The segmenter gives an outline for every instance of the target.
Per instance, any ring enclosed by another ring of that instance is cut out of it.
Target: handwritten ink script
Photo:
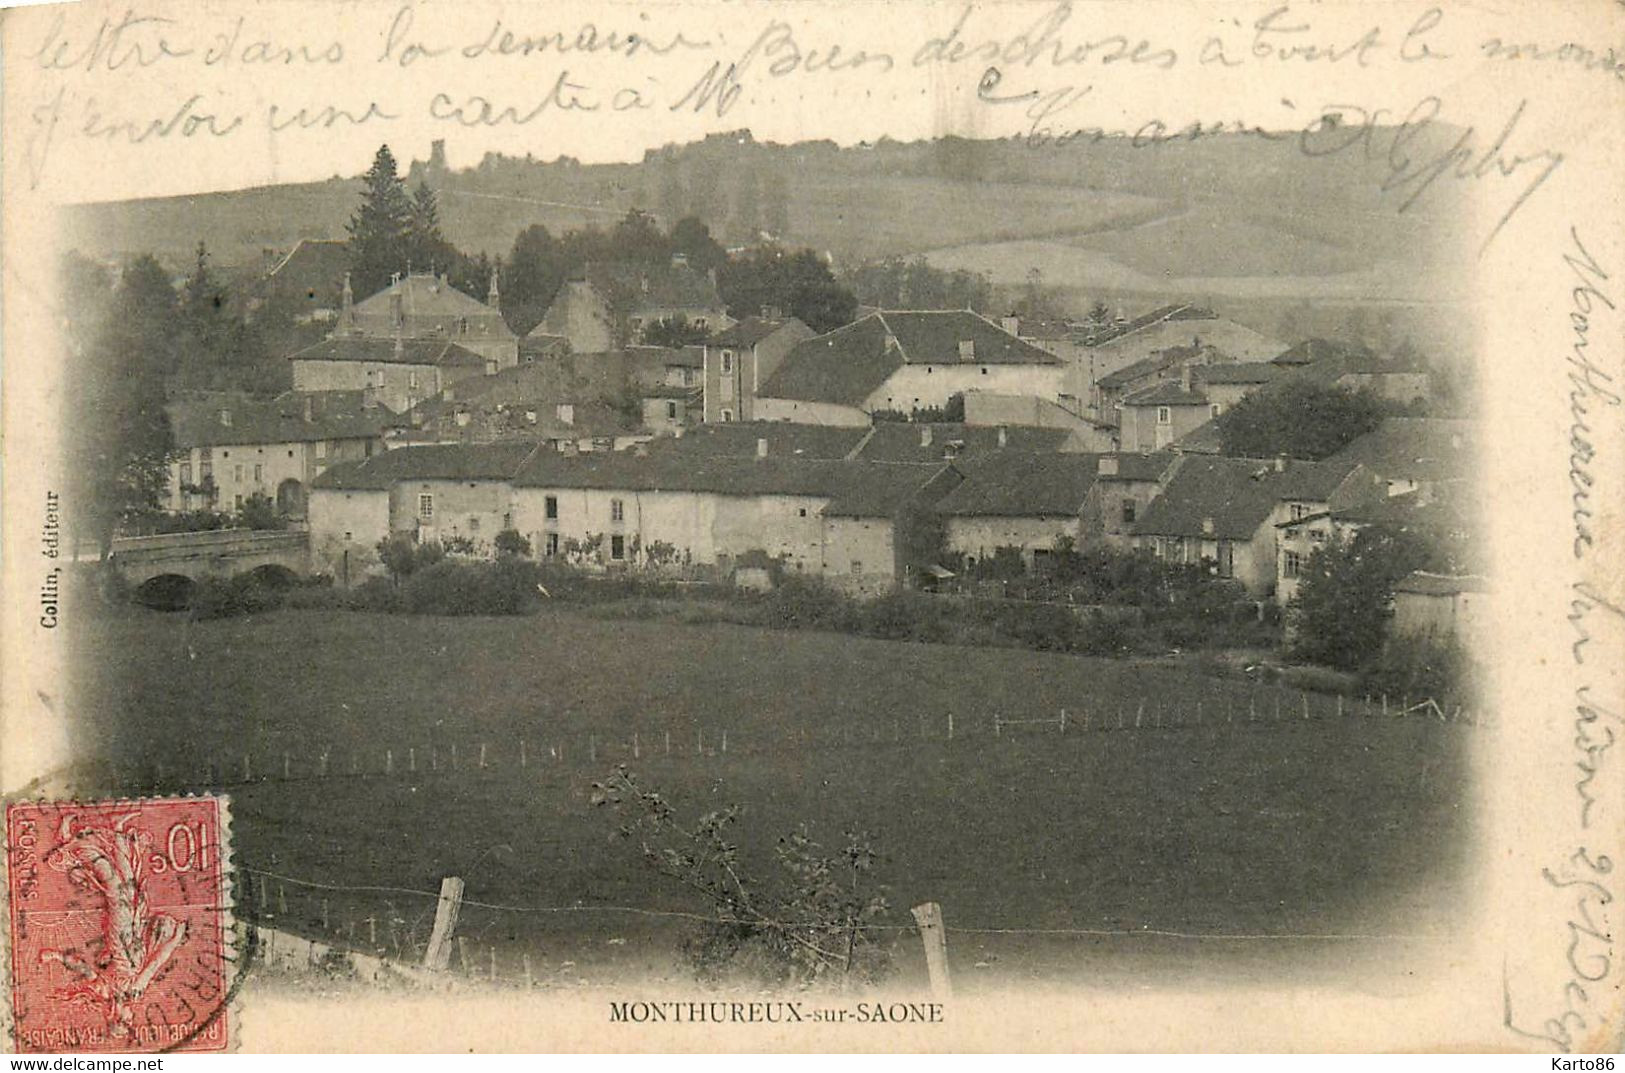
[[[1618,965],[1617,863],[1605,851],[1610,825],[1602,821],[1612,800],[1602,790],[1612,769],[1613,750],[1625,718],[1606,693],[1620,647],[1598,642],[1625,638],[1625,609],[1582,577],[1569,583],[1565,594],[1573,688],[1567,730],[1573,768],[1566,796],[1576,837],[1554,866],[1542,868],[1539,878],[1563,902],[1564,929],[1561,938],[1565,975],[1554,1013],[1530,1028],[1514,1014],[1510,983],[1503,979],[1504,1023],[1513,1033],[1568,1052],[1595,1038],[1616,1012],[1608,984]],[[1592,350],[1594,339],[1619,335],[1617,327],[1591,335],[1601,318],[1616,313],[1616,300],[1608,289],[1613,279],[1575,226],[1560,261],[1569,290],[1569,348],[1564,358],[1569,410],[1569,478],[1574,560],[1585,565],[1595,548],[1591,503],[1597,471],[1620,467],[1617,458],[1604,467],[1594,435],[1599,409],[1620,406],[1615,377]]]
[[[327,131],[431,122],[475,131],[622,120],[643,124],[664,112],[694,137],[750,122],[751,108],[772,108],[776,84],[803,100],[853,79],[893,86],[896,96],[947,80],[1036,147],[1120,134],[1145,147],[1232,131],[1295,140],[1307,155],[1380,158],[1399,213],[1448,184],[1504,188],[1505,208],[1487,243],[1536,195],[1564,161],[1562,149],[1532,140],[1524,102],[1489,123],[1464,121],[1441,96],[1421,96],[1408,110],[1340,99],[1305,110],[1286,99],[1276,115],[1182,121],[1152,115],[1113,130],[1064,122],[1064,113],[1098,104],[1145,100],[1148,81],[1183,67],[1244,79],[1265,71],[1347,71],[1441,70],[1454,63],[1540,64],[1581,78],[1598,74],[1625,82],[1625,66],[1612,47],[1493,34],[1436,6],[1333,27],[1313,5],[1282,4],[1256,17],[1193,20],[1148,34],[1113,26],[1100,8],[1079,9],[1069,2],[996,10],[970,5],[920,8],[919,17],[881,29],[858,20],[802,19],[791,8],[735,9],[721,22],[678,6],[620,10],[602,20],[547,24],[552,12],[455,19],[436,6],[408,2],[394,8],[350,9],[354,17],[289,33],[286,22],[263,28],[256,15],[129,7],[114,17],[64,9],[47,22],[24,56],[41,77],[31,79],[25,151],[28,181],[35,188],[52,176],[53,151],[68,139],[157,152],[174,142],[285,139]],[[120,80],[142,79],[143,94],[120,94]],[[154,102],[153,85],[164,85],[170,99]],[[1432,144],[1452,121],[1453,140]],[[505,75],[523,70],[521,91]]]

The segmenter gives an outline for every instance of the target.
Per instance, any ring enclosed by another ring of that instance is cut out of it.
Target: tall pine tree
[[[369,296],[387,287],[392,273],[405,273],[411,252],[411,235],[414,219],[414,207],[399,176],[396,161],[387,144],[380,147],[363,181],[365,185],[360,205],[348,224],[353,289],[359,298]]]

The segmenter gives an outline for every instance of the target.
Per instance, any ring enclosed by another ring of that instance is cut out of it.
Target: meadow
[[[626,911],[706,909],[654,876],[590,799],[592,783],[623,762],[689,817],[733,802],[745,806],[739,834],[748,866],[768,874],[775,840],[802,825],[827,844],[858,828],[879,848],[897,924],[918,901],[941,902],[961,967],[1023,978],[1082,970],[1084,952],[1124,941],[1168,972],[1238,956],[1237,944],[1188,936],[1429,933],[1462,902],[1459,865],[1467,847],[1468,752],[1480,729],[1426,718],[1386,719],[1364,707],[1151,664],[731,626],[600,620],[562,609],[500,620],[295,611],[207,622],[136,609],[80,624],[74,697],[83,752],[99,754],[107,791],[225,790],[231,797],[245,911],[294,930],[410,954],[428,933],[434,891],[443,875],[463,876],[471,902],[461,927],[480,971],[490,956],[511,976],[523,956],[538,979],[573,979],[623,969],[681,977],[674,949],[684,921]],[[1052,722],[993,730],[993,717]],[[1328,957],[1326,945],[1308,941],[1304,956]]]

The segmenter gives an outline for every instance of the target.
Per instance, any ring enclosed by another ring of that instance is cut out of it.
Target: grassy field
[[[900,923],[919,900],[941,901],[952,929],[1160,930],[1206,934],[1430,931],[1453,900],[1464,842],[1468,727],[1358,715],[1327,697],[1304,698],[1160,667],[1029,652],[904,644],[813,633],[598,620],[560,611],[508,619],[447,619],[299,612],[202,623],[145,611],[81,625],[76,705],[83,732],[101,743],[123,789],[224,787],[233,797],[237,864],[276,875],[247,898],[297,931],[376,929],[380,943],[422,941],[433,900],[404,894],[331,891],[293,882],[435,890],[442,875],[463,875],[471,899],[500,906],[702,908],[656,881],[588,800],[591,782],[621,760],[690,815],[726,802],[743,802],[746,858],[763,866],[776,838],[803,822],[826,841],[852,826],[872,832]],[[673,922],[612,912],[512,912],[472,907],[462,929],[481,951],[493,947],[510,972],[520,951],[535,952],[535,972],[565,978],[626,964],[675,974]],[[962,933],[954,940],[955,959],[1029,976],[1078,966],[1080,938]],[[1026,727],[994,737],[991,718],[1052,717],[1067,706],[1070,728]],[[1171,949],[1163,967],[1189,967],[1190,950]]]

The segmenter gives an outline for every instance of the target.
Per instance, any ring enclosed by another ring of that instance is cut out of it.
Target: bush
[[[499,557],[506,558],[525,558],[530,556],[532,549],[529,539],[516,530],[511,528],[500,531],[493,539],[493,547]]]
[[[434,542],[419,543],[404,536],[391,536],[380,541],[376,547],[380,561],[391,576],[398,580],[409,577],[416,572],[444,560],[446,550],[442,545]]]
[[[856,630],[860,622],[853,600],[822,582],[791,576],[782,585],[763,598],[764,624],[773,628],[787,628],[820,629],[851,632]]]
[[[206,578],[195,585],[190,605],[191,614],[198,619],[212,619],[266,612],[280,608],[284,602],[284,591],[248,574],[227,579]]]
[[[1358,674],[1358,690],[1369,695],[1387,694],[1391,697],[1430,698],[1446,709],[1456,705],[1470,706],[1476,702],[1469,685],[1475,680],[1475,667],[1467,651],[1455,641],[1441,642],[1430,637],[1407,637],[1390,640],[1383,648],[1378,658]]]
[[[444,560],[418,570],[402,584],[401,605],[403,610],[418,614],[455,615],[515,615],[526,611],[537,599],[535,573],[522,562],[507,560],[490,563],[462,563]]]

